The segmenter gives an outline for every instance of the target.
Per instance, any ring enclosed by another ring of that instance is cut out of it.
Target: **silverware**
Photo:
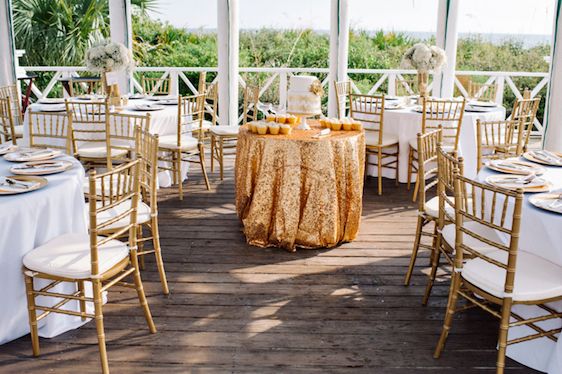
[[[6,178],[5,176],[4,181],[4,182],[13,187],[18,186],[20,186],[24,188],[25,189],[29,189],[32,185],[22,182],[15,180],[11,178]]]

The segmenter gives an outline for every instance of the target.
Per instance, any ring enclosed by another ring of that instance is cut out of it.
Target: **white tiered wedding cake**
[[[290,76],[288,95],[288,112],[305,116],[313,116],[321,114],[321,98],[323,91],[320,81],[315,76]]]

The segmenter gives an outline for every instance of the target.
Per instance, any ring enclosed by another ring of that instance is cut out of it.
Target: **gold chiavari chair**
[[[395,92],[397,96],[407,96],[414,95],[418,93],[417,85],[417,81],[416,77],[411,77],[407,78],[401,77],[396,77],[395,84]]]
[[[4,142],[12,142],[15,146],[17,143],[15,129],[11,108],[10,100],[7,98],[0,98],[0,144]]]
[[[378,175],[378,194],[382,195],[382,169],[394,169],[396,172],[396,184],[398,184],[398,174],[399,170],[398,161],[399,149],[398,136],[390,134],[384,132],[384,96],[363,95],[357,94],[350,94],[350,116],[355,119],[360,120],[364,125],[365,133],[366,155],[366,165],[373,165],[377,167]],[[376,163],[371,163],[368,156],[376,156]],[[356,117],[359,115],[360,119]]]
[[[345,117],[350,109],[349,96],[352,92],[351,83],[350,81],[335,81],[334,84],[336,97],[337,109],[337,113],[339,118]]]
[[[468,83],[468,94],[470,99],[475,100],[484,101],[488,101],[493,102],[496,98],[497,88],[497,84],[493,83],[477,83],[470,80]]]
[[[244,90],[243,116],[243,120],[242,125],[244,125],[248,122],[255,121],[258,119],[258,105],[259,101],[260,91],[258,86],[247,85]]]
[[[524,145],[524,131],[519,131],[521,124],[521,120],[485,121],[477,120],[476,126],[477,152],[477,170],[480,170],[485,160],[501,159],[522,156]]]
[[[23,260],[33,355],[40,356],[38,329],[38,322],[51,313],[57,313],[94,319],[96,325],[102,372],[109,373],[103,318],[103,293],[116,284],[136,289],[150,332],[155,334],[156,330],[145,295],[139,270],[137,252],[137,208],[139,197],[139,171],[140,161],[136,160],[101,174],[91,171],[89,177],[90,190],[94,189],[96,184],[105,184],[118,187],[100,191],[99,199],[89,199],[89,234],[64,234],[27,253]],[[77,284],[77,291],[68,295],[52,291],[52,288],[62,282],[71,282]],[[124,209],[111,220],[103,222],[97,219],[108,210],[115,209],[124,204],[128,204],[128,208]],[[50,307],[42,305],[37,296],[55,298],[56,304]],[[113,223],[125,219],[130,223],[115,231],[106,229]],[[78,301],[80,310],[76,311],[64,307],[69,301]],[[33,282],[37,279],[51,282],[47,285],[37,290]],[[85,283],[92,284],[93,296],[86,296]],[[88,312],[86,308],[86,302],[94,304],[94,313]],[[124,235],[128,235],[128,244],[117,239]],[[133,284],[123,282],[130,275],[133,279]]]
[[[92,165],[107,165],[107,158],[123,156],[128,152],[121,151],[108,155],[106,136],[107,118],[106,114],[110,112],[107,100],[101,101],[65,100],[67,113],[73,119],[72,134],[72,142],[74,154],[82,163]]]
[[[178,185],[180,200],[183,200],[183,192],[181,168],[182,161],[196,163],[200,164],[207,189],[210,190],[210,186],[205,166],[204,150],[202,126],[203,122],[204,110],[205,94],[184,97],[180,96],[178,99],[178,111],[177,134],[160,136],[160,150],[166,154],[158,158],[169,165],[161,165],[159,169],[171,171],[173,178],[173,183]],[[197,134],[197,137],[192,137],[192,133]],[[195,161],[193,157],[199,157]],[[194,132],[197,128],[199,131]]]
[[[13,122],[16,129],[16,134],[20,134],[20,138],[23,134],[23,115],[21,105],[21,98],[16,84],[12,84],[14,85],[9,85],[0,87],[0,98],[2,99],[6,98],[9,99]]]
[[[534,98],[530,98],[518,99],[515,103],[509,119],[513,120],[520,121],[520,126],[518,130],[523,132],[523,151],[526,152],[530,137],[533,128],[541,98],[542,97],[538,96]]]
[[[558,328],[549,329],[538,323],[561,318],[562,314],[546,304],[562,299],[561,267],[529,252],[520,249],[519,244],[523,199],[523,189],[514,191],[498,188],[474,181],[459,175],[455,172],[455,254],[448,302],[442,331],[433,357],[439,358],[443,350],[455,313],[476,306],[490,313],[500,321],[496,373],[504,373],[506,346],[540,338],[546,338],[555,341],[562,329]],[[538,306],[544,314],[538,317],[526,318],[514,312],[511,307],[522,304]],[[484,238],[469,226],[471,222],[503,234],[495,240]],[[508,329],[517,326],[527,326],[529,333],[508,339]],[[489,249],[483,252],[469,243],[468,237],[485,243]],[[458,298],[466,299],[467,305],[457,307]],[[472,201],[467,200],[470,194]]]
[[[442,140],[442,129],[438,129],[424,134],[417,133],[418,151],[418,172],[420,175],[420,181],[418,205],[418,216],[414,244],[408,269],[405,278],[404,285],[409,285],[412,274],[419,249],[422,248],[427,249],[433,252],[437,239],[437,227],[436,223],[439,216],[439,201],[438,197],[428,198],[429,192],[437,187],[437,169],[435,163],[437,161],[438,145]],[[433,222],[434,226],[433,232],[428,232],[424,231],[424,227]],[[422,237],[428,237],[432,238],[432,245],[428,245],[422,242]]]
[[[464,98],[462,100],[454,99],[431,99],[424,98],[422,108],[422,134],[437,129],[440,125],[443,131],[442,137],[443,139],[442,145],[446,150],[451,151],[458,149],[459,136],[466,102]],[[408,178],[407,183],[407,188],[409,189],[413,172],[417,172],[417,142],[412,139],[409,143]],[[418,192],[419,182],[418,176],[416,176],[416,182],[412,201],[416,201]]]
[[[162,95],[171,95],[171,77],[163,78],[154,78],[142,76],[141,79],[141,86],[144,94],[153,96]]]
[[[107,117],[105,134],[106,148],[106,158],[107,168],[111,169],[114,163],[121,163],[130,161],[135,157],[134,153],[136,142],[136,132],[138,128],[149,131],[151,118],[150,113],[143,115],[139,115],[116,113],[110,113]]]
[[[218,84],[214,83],[209,86],[209,88],[207,92],[208,98],[213,98],[211,102],[212,121],[213,125],[210,127],[211,141],[210,145],[211,161],[211,173],[214,169],[215,160],[219,163],[220,180],[223,180],[224,172],[224,157],[227,152],[234,153],[233,151],[236,147],[236,143],[240,127],[237,125],[232,126],[224,125],[216,125],[216,105],[218,101],[217,92]],[[244,101],[249,97],[246,94]],[[245,103],[246,107],[249,104]]]
[[[27,113],[29,136],[29,146],[33,148],[51,148],[63,150],[67,155],[72,155],[72,143],[71,139],[72,131],[72,116],[65,113],[39,112],[30,111]]]
[[[201,71],[199,75],[198,86],[197,91],[198,89],[198,93],[205,93],[207,90],[206,75],[206,71]]]
[[[92,94],[101,95],[105,94],[105,85],[103,82],[104,78],[94,77],[80,77],[80,78],[69,79],[68,85],[69,93],[68,91],[69,96],[73,97],[82,95],[87,94]]]

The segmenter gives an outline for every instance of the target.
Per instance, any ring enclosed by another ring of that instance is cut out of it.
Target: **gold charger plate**
[[[545,192],[549,191],[552,187],[551,183],[542,178],[536,178],[531,182],[526,184],[522,183],[518,183],[515,181],[523,178],[522,176],[510,174],[511,175],[493,175],[486,178],[485,182],[493,186],[510,190],[523,189],[524,192],[536,193],[537,192]],[[513,179],[513,183],[497,183],[500,181],[508,181]]]
[[[73,166],[72,162],[65,160],[44,160],[40,161],[32,161],[10,167],[10,172],[17,175],[27,175],[34,176],[47,175],[59,173],[63,172],[69,169]],[[52,164],[63,164],[56,168],[54,167],[48,169],[48,165],[52,165]],[[31,166],[31,168],[23,168],[20,166]],[[41,166],[47,166],[47,168],[41,169]],[[34,166],[36,170],[34,172]]]
[[[560,214],[562,214],[562,193],[543,193],[534,195],[529,198],[529,202],[537,208],[549,211]],[[548,202],[554,202],[558,200],[561,200],[560,206],[557,208],[551,206]]]
[[[523,161],[516,159],[505,159],[503,160],[491,160],[486,162],[485,166],[490,169],[496,171],[509,174],[523,175],[527,175],[532,173],[536,175],[543,175],[546,170],[542,167],[529,162]],[[507,164],[514,164],[515,167],[510,167]],[[498,165],[501,163],[505,163],[506,165]],[[517,166],[522,167],[517,169]],[[529,168],[525,171],[524,168]]]
[[[562,166],[562,163],[559,164],[551,163],[545,161],[537,158],[533,155],[532,151],[528,151],[530,152],[525,152],[523,155],[524,158],[530,161],[541,164],[551,166]],[[558,156],[562,158],[562,153],[555,152],[551,152]]]
[[[26,189],[22,189],[6,190],[2,189],[2,186],[0,186],[0,195],[11,195],[25,193],[33,191],[40,189],[44,187],[48,184],[48,180],[42,177],[36,176],[25,176],[19,175],[17,176],[13,175],[11,176],[6,176],[6,177],[17,181],[26,182],[37,182],[37,184],[32,187]]]
[[[16,145],[11,144],[7,143],[5,143],[0,145],[0,155],[4,155],[8,153],[16,151],[18,148],[18,146]]]
[[[59,156],[63,153],[57,150],[53,150],[45,149],[46,150],[35,149],[37,150],[27,149],[29,150],[24,150],[12,152],[4,155],[4,159],[8,161],[15,162],[21,162],[40,161],[49,160]],[[29,153],[36,151],[40,154],[31,155],[25,155],[25,153]],[[43,152],[38,152],[40,151],[45,151]]]

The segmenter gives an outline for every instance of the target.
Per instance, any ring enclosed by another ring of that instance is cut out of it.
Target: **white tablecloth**
[[[29,333],[27,305],[24,281],[22,273],[22,258],[26,253],[60,235],[67,233],[87,233],[87,226],[83,190],[84,170],[80,163],[71,157],[65,156],[64,159],[71,160],[74,164],[73,168],[63,173],[45,177],[50,181],[47,186],[39,190],[19,195],[0,196],[0,277],[2,305],[0,309],[0,345]],[[39,322],[39,334],[44,337],[51,337],[80,326],[84,323],[79,317],[52,314]],[[0,157],[0,175],[10,175],[9,168],[12,164]],[[76,291],[76,287],[70,283],[56,286],[55,291],[66,293]],[[65,307],[79,309],[76,302],[70,302]]]
[[[400,152],[399,155],[399,181],[403,183],[407,182],[409,140],[416,139],[417,133],[421,132],[422,114],[409,108],[394,110],[385,110],[384,115],[384,122],[383,133],[388,134],[397,135],[399,139]],[[488,112],[465,112],[462,120],[459,142],[459,154],[463,156],[465,160],[465,171],[468,176],[476,176],[476,120],[501,120],[505,119],[506,110],[502,106]],[[395,170],[389,169],[383,169],[383,176],[389,178],[395,178]],[[367,175],[377,176],[377,172],[376,167],[370,165],[367,171]],[[356,113],[355,117],[360,120],[365,119],[368,115]],[[376,156],[370,156],[370,161],[376,161]],[[415,173],[411,179],[415,182]]]
[[[546,211],[535,207],[527,201],[532,194],[525,194],[525,199],[523,207],[519,245],[520,249],[533,253],[562,267],[562,215]],[[548,339],[542,338],[508,346],[507,355],[518,362],[535,369],[552,374],[562,374],[562,339],[555,343]],[[548,167],[544,177],[553,184],[553,190],[562,190],[562,167]],[[515,312],[525,317],[542,315],[541,310],[536,307],[519,305],[513,308]],[[534,333],[536,332],[527,327],[510,328],[509,339]],[[560,327],[562,324],[559,319],[538,324],[544,328],[550,329]],[[499,174],[484,167],[478,175],[478,179],[483,182],[488,175]],[[562,301],[551,305],[558,311],[562,310]]]
[[[129,100],[129,104],[119,113],[128,114],[143,115],[149,112],[151,116],[150,125],[150,132],[154,134],[163,135],[177,134],[177,113],[178,109],[177,105],[166,105],[162,110],[146,112],[134,110],[134,106],[146,104],[155,104],[154,101],[139,99],[141,100]],[[172,183],[171,173],[167,172],[161,172],[159,175],[159,186],[164,187],[169,187]],[[28,120],[29,116],[26,115],[24,121],[24,134],[23,145],[28,144],[27,140],[29,137],[29,124]],[[27,111],[40,111],[43,105],[37,104],[33,104],[28,107]],[[182,162],[182,174],[183,178],[185,180],[189,165],[187,162]]]

